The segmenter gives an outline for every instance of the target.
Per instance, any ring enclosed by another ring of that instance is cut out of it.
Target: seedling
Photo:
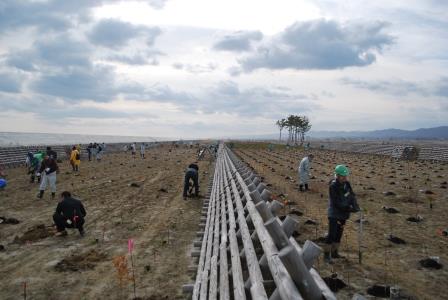
[[[23,296],[24,300],[28,299],[27,298],[27,283],[25,282],[23,282]]]
[[[134,241],[133,239],[129,239],[128,242],[128,252],[131,258],[132,275],[133,287],[134,294],[134,298],[136,298],[136,288],[135,273],[134,262],[132,252],[133,254],[134,245]]]

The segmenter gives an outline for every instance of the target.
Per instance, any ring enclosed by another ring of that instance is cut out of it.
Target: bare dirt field
[[[333,265],[325,264],[321,258],[315,266],[323,277],[336,276],[348,286],[341,289],[336,294],[339,299],[350,299],[354,293],[364,294],[369,299],[374,297],[367,294],[367,288],[377,285],[399,286],[402,295],[408,295],[404,299],[448,299],[446,291],[448,284],[448,237],[442,232],[448,228],[448,163],[421,161],[410,162],[399,161],[380,156],[346,153],[323,150],[310,150],[314,155],[311,172],[313,177],[310,183],[311,191],[302,193],[298,190],[298,164],[305,154],[305,150],[287,149],[283,146],[276,146],[269,152],[267,144],[236,144],[234,148],[235,153],[246,162],[259,174],[278,200],[286,204],[283,213],[301,215],[297,239],[301,245],[307,239],[315,241],[321,244],[327,231],[327,223],[328,183],[332,178],[335,164],[346,164],[352,170],[349,179],[356,194],[366,220],[363,227],[362,246],[362,265],[358,259],[359,233],[359,223],[360,213],[353,214],[345,229],[341,247],[346,259],[337,259]],[[431,256],[438,256],[443,267],[440,269],[422,267],[420,261]],[[378,296],[386,291],[379,288]]]
[[[87,212],[84,238],[78,232],[70,229],[68,237],[53,237],[52,217],[58,200],[51,200],[48,190],[42,200],[36,200],[39,185],[30,183],[24,167],[7,170],[8,187],[0,193],[0,216],[11,220],[0,223],[0,299],[24,299],[25,286],[27,299],[134,299],[130,258],[128,254],[128,239],[134,239],[135,245],[133,253],[137,299],[183,299],[181,285],[192,281],[188,274],[188,267],[190,263],[189,251],[198,227],[202,200],[196,199],[183,200],[181,195],[185,168],[196,159],[196,149],[184,146],[174,147],[165,146],[146,150],[146,159],[131,159],[131,153],[107,154],[101,162],[82,161],[79,175],[73,174],[67,161],[61,162],[57,181],[58,194],[66,189],[84,202]],[[210,176],[213,172],[211,161],[199,161],[201,194],[205,194]],[[127,266],[118,267],[122,255],[126,255]],[[15,224],[11,218],[16,219],[21,223]]]

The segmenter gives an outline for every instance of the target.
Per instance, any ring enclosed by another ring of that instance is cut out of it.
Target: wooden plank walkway
[[[203,208],[204,215],[199,226],[204,230],[198,233],[200,239],[193,244],[201,249],[194,248],[192,254],[196,270],[194,283],[185,285],[183,290],[194,299],[268,299],[272,300],[283,299],[304,299],[309,300],[336,299],[312,265],[321,250],[317,245],[307,240],[303,249],[298,244],[291,235],[297,225],[297,221],[290,217],[282,221],[275,215],[280,204],[269,199],[270,194],[258,176],[250,170],[224,145],[220,145],[212,183],[209,187],[209,198],[205,200]]]

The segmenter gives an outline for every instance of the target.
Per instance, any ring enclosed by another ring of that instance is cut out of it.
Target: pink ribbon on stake
[[[134,241],[133,239],[129,239],[128,242],[128,249],[129,253],[133,253],[132,252],[134,248]]]

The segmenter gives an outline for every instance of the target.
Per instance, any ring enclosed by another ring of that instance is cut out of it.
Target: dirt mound
[[[99,262],[103,261],[108,257],[104,253],[100,253],[94,249],[85,253],[77,255],[72,255],[69,257],[64,259],[58,263],[55,267],[56,271],[63,272],[70,271],[74,272],[94,269],[95,265]]]
[[[52,227],[48,227],[43,224],[39,224],[29,229],[20,237],[16,236],[14,239],[13,243],[22,244],[26,243],[27,242],[32,242],[40,240],[48,237],[52,235]]]
[[[139,297],[132,299],[135,300],[158,300],[169,299],[169,296],[165,295],[164,295],[157,294],[153,295],[145,297]]]
[[[336,277],[338,276],[334,274],[329,277],[324,277],[323,279],[330,289],[330,290],[334,292],[338,292],[339,290],[344,288],[347,287],[347,284],[343,281],[340,279]]]
[[[20,221],[14,218],[0,217],[0,224],[19,224],[20,222]]]
[[[406,241],[398,237],[393,235],[390,235],[386,238],[390,241],[396,244],[406,244]]]
[[[368,288],[367,291],[368,294],[373,296],[376,297],[385,298],[389,298],[390,296],[390,286],[377,285],[373,285],[373,286]]]
[[[428,259],[423,259],[419,261],[420,265],[425,268],[431,269],[435,269],[437,270],[442,268],[444,266],[441,264],[436,260],[431,258],[426,258]]]

